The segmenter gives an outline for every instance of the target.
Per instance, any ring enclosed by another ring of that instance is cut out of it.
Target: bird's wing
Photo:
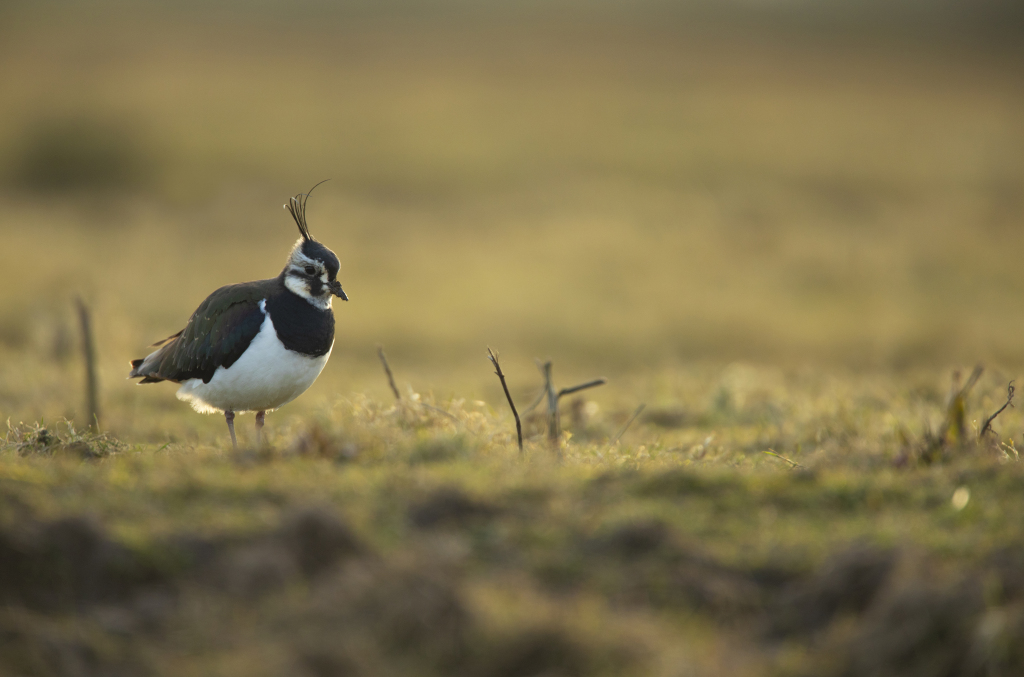
[[[225,286],[212,293],[195,311],[182,331],[141,362],[133,363],[132,377],[142,376],[145,382],[164,380],[179,382],[194,378],[209,382],[218,367],[230,367],[241,355],[259,332],[266,315],[258,304],[268,296],[270,280],[256,283],[248,283]]]

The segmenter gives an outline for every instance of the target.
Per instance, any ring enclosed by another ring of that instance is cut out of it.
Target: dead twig
[[[533,402],[524,409],[523,413],[527,414],[539,405],[545,398],[547,394],[546,388],[542,388]]]
[[[391,389],[397,401],[401,400],[400,393],[395,383],[393,375],[381,344],[378,344],[378,355],[384,369]]]
[[[794,461],[779,454],[772,450],[768,450],[763,452],[764,453],[780,459],[790,464],[791,468],[805,468],[800,464]]]
[[[558,391],[557,396],[559,397],[577,392],[581,390],[605,384],[607,382],[605,378],[601,378]],[[526,414],[530,412],[540,404],[548,396],[546,384],[531,403],[531,404],[524,408],[523,413]],[[538,361],[538,367],[544,374],[544,369],[543,364]]]
[[[603,378],[595,379],[581,384],[556,391],[552,378],[552,360],[542,363],[538,359],[537,364],[545,380],[543,395],[547,396],[548,412],[548,438],[553,448],[558,449],[560,434],[559,407],[559,399],[563,396],[589,388],[605,384],[607,380]]]
[[[1007,398],[1005,403],[995,412],[991,416],[987,418],[979,433],[979,439],[983,438],[987,431],[992,431],[991,425],[996,418],[1008,407],[1013,407],[1012,403],[1015,392],[1014,382],[1012,379],[1007,386]]]
[[[100,424],[99,419],[98,386],[96,367],[96,357],[89,309],[81,297],[76,297],[75,301],[79,317],[82,337],[82,346],[84,359],[86,367],[86,398],[89,426],[98,432]]]
[[[515,419],[517,434],[518,448],[521,453],[523,450],[523,441],[521,420],[507,386],[505,376],[501,370],[497,355],[488,346],[488,358],[495,368],[495,372],[499,379]]]
[[[552,361],[549,360],[540,367],[545,380],[545,392],[547,397],[548,413],[548,439],[552,446],[557,449],[560,435],[560,427],[558,401],[558,397],[552,382]]]
[[[567,395],[586,389],[606,384],[608,379],[603,378],[599,378],[568,388],[564,388],[558,391],[557,395],[560,399],[563,395]]]
[[[625,433],[631,425],[643,411],[645,408],[645,403],[641,403],[634,412],[611,442],[611,444],[616,444]]]
[[[389,385],[397,401],[402,402],[399,390],[396,385],[391,368],[384,352],[382,344],[378,344],[378,355],[386,374]],[[418,405],[424,409],[427,409],[446,417],[462,428],[468,430],[460,419],[451,413],[439,407],[419,401],[414,397],[414,405]],[[470,429],[471,434],[477,435],[478,434]]]

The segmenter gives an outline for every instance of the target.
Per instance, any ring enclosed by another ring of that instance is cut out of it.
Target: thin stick
[[[1001,407],[986,420],[979,434],[979,439],[983,437],[987,431],[991,431],[991,424],[1008,406],[1013,407],[1012,402],[1015,392],[1014,381],[1011,380],[1008,385],[1007,390],[1007,400]]]
[[[96,369],[96,358],[89,310],[81,297],[76,297],[75,300],[79,317],[82,336],[82,344],[83,354],[86,366],[86,395],[89,426],[98,432],[99,426],[98,383]]]
[[[536,398],[530,405],[525,408],[523,413],[527,414],[535,408],[543,401],[547,394],[546,389],[542,389],[538,394]]]
[[[803,468],[804,466],[789,459],[777,453],[772,450],[768,450],[763,452],[764,453],[773,456],[782,460],[790,464],[792,468]]]
[[[599,378],[578,385],[567,388],[564,388],[557,392],[560,399],[563,395],[567,395],[586,389],[606,384],[608,379],[603,378]]]
[[[977,364],[974,368],[969,378],[960,391],[961,397],[966,397],[970,391],[977,382],[984,370],[984,368],[981,364]]]
[[[592,381],[588,381],[579,385],[575,385],[570,388],[563,388],[558,391],[558,396],[566,395],[599,385],[603,385],[608,382],[607,379],[595,379]],[[531,402],[521,413],[528,414],[536,409],[548,395],[548,390],[545,386],[537,395],[537,399]],[[541,374],[544,374],[544,366],[538,363],[541,369]]]
[[[495,372],[499,379],[515,419],[516,424],[518,447],[519,451],[523,452],[523,441],[521,421],[512,397],[507,386],[505,376],[501,370],[497,355],[488,346],[488,358],[492,363],[495,368]]]
[[[544,388],[537,401],[527,410],[532,409],[542,399],[546,396],[548,413],[548,438],[553,448],[558,449],[560,436],[559,401],[561,397],[589,388],[605,384],[607,380],[603,378],[595,379],[581,384],[556,391],[552,380],[552,360],[541,363],[538,359],[537,365],[544,378]]]
[[[532,403],[525,408],[523,413],[526,414],[530,412],[538,406],[547,396],[547,390],[546,385],[541,388],[536,397],[532,402]],[[543,364],[539,359],[535,358],[535,363],[542,376],[544,375],[544,368]]]
[[[559,418],[558,395],[554,388],[552,380],[552,361],[549,360],[541,365],[545,380],[545,392],[547,396],[548,412],[548,439],[553,448],[558,449],[558,445],[560,436],[560,423]]]
[[[631,425],[642,412],[645,408],[645,403],[641,403],[637,408],[629,419],[618,433],[612,440],[611,444],[616,444],[625,433]]]
[[[393,375],[381,344],[378,344],[378,355],[384,369],[391,389],[397,401],[401,401],[401,397],[398,389],[395,383]]]

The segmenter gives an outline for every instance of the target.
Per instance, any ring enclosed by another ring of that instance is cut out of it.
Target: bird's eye
[[[305,268],[305,272],[306,274],[311,276],[315,274],[315,268],[312,266],[306,266]]]

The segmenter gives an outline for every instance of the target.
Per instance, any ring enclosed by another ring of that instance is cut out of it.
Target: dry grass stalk
[[[521,453],[523,450],[523,443],[522,426],[520,418],[511,395],[507,386],[505,376],[501,370],[497,354],[488,347],[488,358],[495,367],[495,372],[499,379],[515,419],[516,424],[518,448]]]
[[[791,469],[803,468],[804,466],[778,453],[773,450],[767,450],[762,453],[775,457],[782,460],[790,464]]]
[[[621,429],[611,441],[613,445],[617,443],[645,408],[646,404],[642,402],[633,413],[632,415]]]
[[[602,385],[608,381],[604,378],[600,378],[559,390],[555,389],[552,377],[552,360],[541,363],[538,359],[537,364],[545,380],[544,387],[541,395],[537,400],[528,410],[533,408],[546,396],[548,407],[548,439],[553,448],[558,449],[560,435],[559,406],[560,397],[586,389]]]
[[[75,301],[79,318],[82,337],[82,344],[83,356],[86,368],[86,402],[89,426],[95,430],[99,431],[99,424],[98,381],[96,367],[96,357],[89,309],[81,297],[76,297]]]
[[[401,401],[400,393],[395,383],[394,377],[384,352],[382,344],[378,344],[378,355],[386,374],[389,385],[397,401]]]

